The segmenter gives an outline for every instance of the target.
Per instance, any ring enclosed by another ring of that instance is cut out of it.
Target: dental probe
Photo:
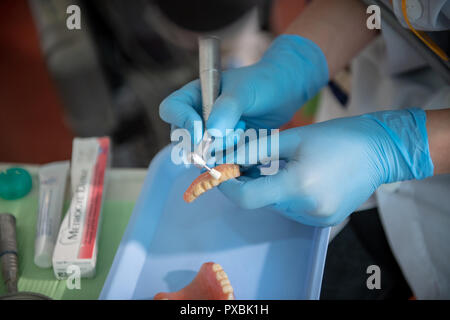
[[[199,73],[202,98],[202,113],[205,131],[204,137],[196,149],[191,155],[192,160],[196,166],[207,170],[212,177],[219,179],[221,175],[220,172],[207,166],[205,159],[208,151],[212,142],[212,138],[206,130],[206,124],[212,109],[214,102],[219,94],[221,77],[220,66],[220,40],[216,37],[208,36],[210,37],[199,37]]]

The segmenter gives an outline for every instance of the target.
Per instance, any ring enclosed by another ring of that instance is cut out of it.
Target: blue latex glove
[[[308,225],[321,226],[335,225],[341,222],[364,202],[381,184],[412,179],[422,179],[433,175],[433,165],[430,157],[425,123],[427,114],[421,109],[378,112],[355,117],[338,119],[280,132],[280,158],[285,159],[288,163],[274,175],[253,178],[245,176],[222,183],[219,188],[230,200],[245,208],[252,209],[271,205],[290,218]]]
[[[309,40],[295,35],[282,35],[277,38],[263,56],[260,61],[252,66],[228,70],[222,73],[221,93],[214,105],[206,125],[208,129],[218,129],[224,135],[226,129],[233,129],[237,127],[239,121],[244,121],[248,128],[278,128],[291,119],[293,115],[303,104],[314,96],[328,81],[328,66],[324,55],[319,47]],[[194,133],[193,121],[201,121],[201,94],[199,80],[189,83],[166,98],[160,105],[160,116],[164,121],[189,130],[192,137]],[[202,136],[203,128],[199,127],[195,135],[195,143],[199,142]]]

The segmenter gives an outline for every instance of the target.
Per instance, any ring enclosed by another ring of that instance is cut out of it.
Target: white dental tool
[[[201,37],[199,40],[199,72],[202,97],[202,108],[204,127],[205,128],[215,100],[219,94],[221,77],[220,66],[220,40],[216,37]],[[218,179],[222,176],[220,172],[207,166],[205,159],[208,151],[213,140],[205,130],[204,137],[194,152],[189,155],[192,161],[197,167],[206,169],[213,178]]]

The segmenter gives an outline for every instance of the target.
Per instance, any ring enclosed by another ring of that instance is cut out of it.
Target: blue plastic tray
[[[330,228],[314,228],[291,221],[270,209],[242,210],[229,201],[216,189],[209,191],[190,204],[183,202],[183,193],[199,173],[196,167],[187,168],[174,165],[170,159],[171,147],[166,147],[152,161],[140,195],[100,296],[100,299],[150,299],[158,292],[179,290],[190,282],[204,262],[212,261],[221,264],[229,277],[237,299],[318,299],[319,297]]]

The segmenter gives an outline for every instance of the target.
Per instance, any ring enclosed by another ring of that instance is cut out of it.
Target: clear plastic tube
[[[52,257],[60,226],[62,210],[67,178],[70,165],[70,161],[61,161],[48,164],[41,167],[39,171],[39,207],[35,243],[35,252],[34,261],[37,266],[43,268],[48,268],[52,266]]]

